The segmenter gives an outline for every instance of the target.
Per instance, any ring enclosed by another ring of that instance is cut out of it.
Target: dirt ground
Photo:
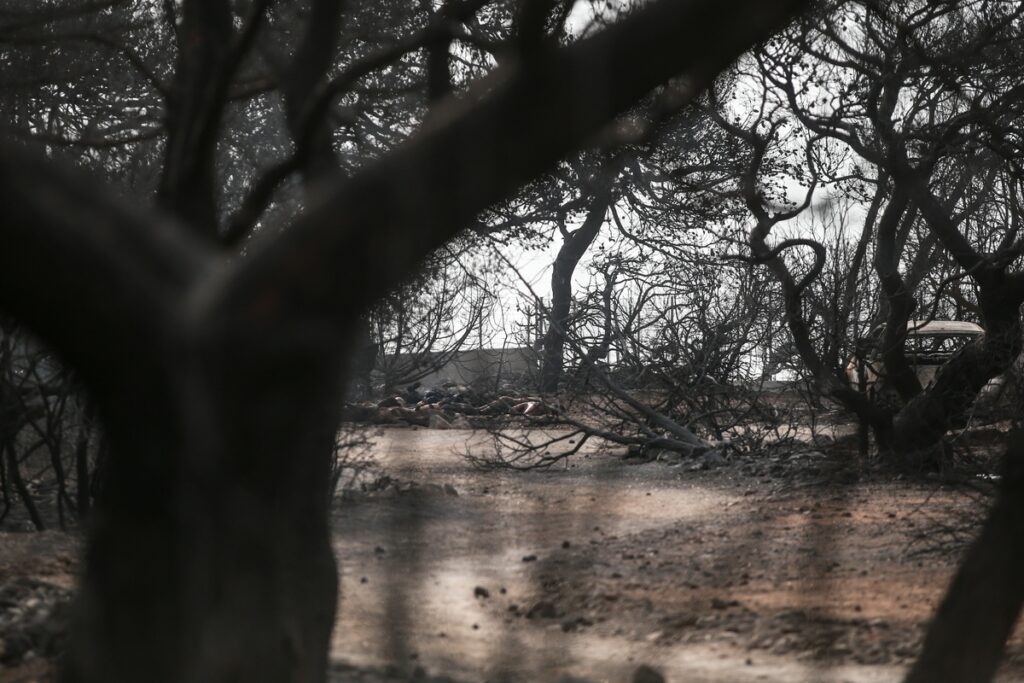
[[[493,447],[485,433],[393,427],[374,434],[377,469],[335,506],[334,527],[342,589],[333,646],[332,680],[339,683],[414,680],[506,683],[582,681],[628,683],[642,665],[657,670],[668,682],[711,683],[767,681],[850,682],[898,681],[920,646],[922,628],[939,599],[955,563],[951,532],[980,510],[977,502],[961,490],[930,482],[912,482],[887,475],[862,475],[840,456],[813,450],[785,459],[737,459],[711,470],[690,463],[626,460],[619,451],[588,452],[553,470],[533,472],[485,472],[471,468],[461,455]],[[0,533],[0,638],[21,594],[67,594],[77,568],[75,539],[63,533]],[[1,681],[45,680],[46,658],[38,655],[0,669]],[[1000,681],[1024,681],[1024,636],[1014,636]]]

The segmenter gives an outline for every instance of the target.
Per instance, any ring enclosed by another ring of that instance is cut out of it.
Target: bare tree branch
[[[574,46],[559,50],[547,48],[536,69],[510,63],[463,98],[450,100],[416,138],[325,194],[290,230],[257,246],[229,281],[219,306],[246,311],[240,300],[274,300],[273,310],[261,309],[266,316],[293,316],[317,312],[344,323],[356,318],[368,302],[400,281],[425,255],[458,232],[483,208],[501,199],[597,134],[608,120],[668,78],[685,71],[698,82],[707,83],[737,55],[793,14],[803,4],[795,0],[764,2],[734,0],[728,3],[660,2]],[[341,262],[354,263],[352,268],[337,268]]]

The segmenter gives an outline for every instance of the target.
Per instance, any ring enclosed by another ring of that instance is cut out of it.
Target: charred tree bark
[[[339,165],[333,150],[332,130],[327,119],[323,117],[311,117],[308,112],[315,104],[315,98],[333,61],[341,23],[343,0],[312,0],[309,21],[304,36],[287,73],[283,89],[288,127],[298,152],[302,155],[297,164],[303,171],[307,186],[338,171]]]
[[[7,484],[11,485],[21,502],[35,530],[45,530],[46,526],[21,473],[19,456],[16,440],[17,434],[31,417],[26,415],[26,408],[17,394],[17,388],[8,386],[0,379],[0,467],[4,472],[4,491],[5,497],[10,495]],[[7,498],[4,513],[6,513],[10,502]]]
[[[978,537],[969,549],[928,629],[922,651],[904,683],[980,683],[992,680],[998,667],[1005,645],[1019,617],[1024,598],[1024,462],[1024,433],[1018,431],[1011,435],[1004,463],[1003,481],[998,496]]]
[[[178,48],[179,52],[174,84],[168,97],[167,136],[164,167],[159,188],[159,198],[164,208],[182,218],[202,235],[212,237],[216,234],[217,216],[217,198],[215,152],[225,95],[229,81],[222,74],[230,58],[232,26],[232,11],[228,0],[187,0],[183,6]]]
[[[111,444],[109,475],[93,515],[92,535],[64,681],[70,683],[101,681],[134,681],[218,683],[225,681],[324,681],[337,595],[337,572],[330,544],[327,513],[330,460],[336,438],[341,370],[333,352],[280,338],[257,349],[232,334],[216,340],[183,339],[167,349],[157,366],[135,368],[143,386],[126,385],[97,398]],[[316,344],[340,344],[342,340],[328,334]]]
[[[583,225],[574,231],[565,235],[562,245],[554,262],[551,280],[552,299],[548,317],[548,326],[543,341],[542,364],[540,390],[545,393],[557,393],[564,370],[564,353],[568,330],[572,297],[572,277],[579,262],[599,233],[611,201],[610,189],[602,189],[595,196]]]
[[[25,509],[34,528],[40,531],[45,530],[46,526],[31,494],[21,474],[17,449],[13,439],[9,439],[0,444],[0,449],[5,455],[6,477],[12,484]]]
[[[906,358],[904,348],[907,335],[907,323],[916,305],[913,293],[899,273],[900,254],[897,248],[896,231],[908,208],[909,202],[906,194],[896,189],[879,222],[874,264],[887,304],[886,324],[881,343],[881,348],[884,373],[879,382],[885,386],[891,386],[905,402],[921,392],[921,384]]]
[[[614,335],[612,297],[616,283],[617,273],[613,270],[605,274],[605,284],[601,294],[602,331],[599,341],[588,349],[583,360],[582,369],[586,372],[595,364],[606,359],[610,351]]]
[[[79,520],[84,520],[89,514],[92,502],[91,481],[89,462],[89,447],[93,436],[95,415],[91,399],[84,405],[82,426],[75,448],[75,467],[76,477],[75,508]]]

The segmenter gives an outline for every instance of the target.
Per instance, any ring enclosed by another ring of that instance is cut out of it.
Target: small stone
[[[530,554],[532,555],[527,555],[522,558],[523,563],[524,562],[532,562],[537,560],[537,556],[534,554]]]
[[[437,414],[430,414],[427,426],[431,429],[451,429],[451,424],[447,422],[444,418]]]
[[[716,597],[711,599],[711,606],[713,609],[720,610],[738,606],[739,602],[735,600],[728,600]]]
[[[530,619],[537,618],[550,619],[558,617],[557,609],[551,601],[539,601],[533,605],[527,613],[526,617]]]
[[[445,493],[452,496],[459,496],[457,489],[450,483],[446,483],[443,488]]]
[[[666,683],[666,680],[662,674],[656,670],[646,665],[642,665],[635,670],[632,680],[632,683]]]
[[[716,450],[712,450],[702,456],[702,463],[707,469],[721,467],[727,465],[728,461]]]
[[[489,591],[485,588],[481,586],[476,586],[474,589],[474,597],[486,599],[490,597]]]

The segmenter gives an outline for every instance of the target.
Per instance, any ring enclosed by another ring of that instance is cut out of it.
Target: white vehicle
[[[929,321],[908,321],[904,352],[922,387],[927,388],[934,380],[940,367],[965,345],[984,334],[984,329],[978,324],[962,321],[933,320]],[[880,381],[884,376],[884,367],[879,346],[882,340],[884,325],[873,329],[867,340],[868,350],[865,358],[852,357],[847,364],[846,375],[852,387],[864,390],[874,396],[880,389]],[[1000,379],[991,380],[986,392],[998,386]],[[863,370],[863,386],[860,375]]]

